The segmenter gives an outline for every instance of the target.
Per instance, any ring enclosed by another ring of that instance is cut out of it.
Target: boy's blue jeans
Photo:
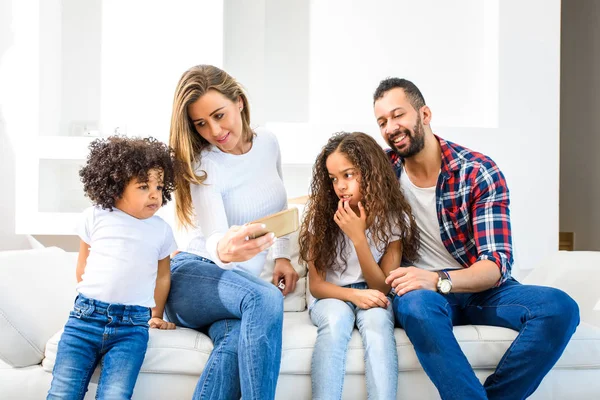
[[[394,329],[394,319],[391,305],[386,308],[377,307],[369,309],[361,309],[352,303],[336,299],[329,298],[317,300],[311,307],[310,316],[313,323],[318,329],[318,334],[312,357],[311,377],[312,383],[312,398],[316,400],[338,400],[342,398],[347,349],[355,324],[358,328],[363,341],[368,399],[395,399],[397,394],[398,374],[398,361]],[[366,283],[357,283],[345,287],[357,289],[367,289]]]
[[[559,358],[579,323],[579,310],[575,301],[565,293],[557,289],[548,287],[523,285],[511,278],[499,287],[476,293],[453,293],[446,295],[427,290],[416,290],[394,298],[393,307],[397,323],[405,330],[413,345],[423,368],[437,388],[443,399],[524,399],[532,394]],[[466,324],[486,325],[510,328],[520,332],[500,361],[494,373],[481,385],[453,334],[452,326]]]
[[[91,376],[100,360],[102,367],[96,395],[96,399],[130,399],[146,352],[149,333],[148,322],[151,316],[150,308],[118,304],[110,304],[85,297],[80,294],[75,301],[74,308],[71,312],[58,345],[57,357],[53,371],[53,378],[47,399],[84,399]]]

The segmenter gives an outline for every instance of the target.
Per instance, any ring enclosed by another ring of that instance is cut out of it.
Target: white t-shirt
[[[342,233],[345,244],[346,263],[344,264],[341,254],[339,250],[333,265],[326,273],[326,281],[334,284],[338,286],[345,286],[357,283],[366,282],[359,262],[358,255],[352,242],[348,236]],[[383,247],[383,251],[379,251],[376,247],[373,241],[369,229],[366,234],[370,250],[375,262],[379,263],[385,251],[387,246]],[[389,243],[402,239],[398,234],[392,234],[389,237]],[[308,301],[310,309],[316,300],[310,291]],[[346,265],[344,269],[338,267]],[[398,233],[397,230],[393,233]]]
[[[159,261],[165,258],[177,248],[171,227],[163,220],[156,215],[146,219],[138,219],[116,208],[112,212],[98,207],[90,207],[84,211],[76,232],[82,240],[91,246],[82,280],[77,286],[77,291],[87,297],[108,303],[155,307],[154,292]]]
[[[365,281],[359,261],[357,253],[353,244],[347,235],[342,233],[345,242],[346,264],[345,270],[339,267],[344,265],[341,254],[339,251],[333,266],[327,270],[326,277],[326,281],[334,284],[338,286],[344,286],[357,283],[365,282]],[[370,250],[375,262],[379,263],[384,253],[385,247],[383,249],[384,251],[379,251],[372,240],[370,232],[367,230],[366,234]],[[400,237],[396,235],[391,235],[389,241],[390,242],[400,240]]]
[[[401,175],[400,180],[400,187],[406,199],[410,205],[418,227],[420,232],[420,239],[419,260],[411,264],[416,267],[427,270],[435,271],[449,269],[461,269],[463,268],[452,256],[444,246],[441,238],[440,227],[437,216],[436,203],[436,187],[421,188],[414,185],[410,180],[405,170]]]
[[[257,128],[251,150],[244,154],[236,155],[223,152],[213,145],[201,153],[201,166],[196,168],[196,174],[201,175],[204,170],[208,175],[203,185],[191,185],[192,201],[196,215],[194,221],[197,228],[192,231],[187,246],[183,247],[188,252],[210,259],[222,268],[240,270],[259,277],[264,266],[268,250],[263,251],[248,261],[236,263],[222,263],[217,254],[217,244],[232,225],[240,226],[262,217],[287,209],[287,197],[282,175],[280,150],[276,137],[267,130]],[[277,239],[273,247],[273,258],[289,258],[289,237],[282,237]]]

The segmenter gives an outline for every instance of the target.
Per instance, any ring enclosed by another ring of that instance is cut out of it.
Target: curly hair
[[[369,135],[359,132],[340,132],[331,137],[318,156],[313,167],[311,190],[299,236],[300,258],[303,262],[313,262],[317,270],[322,273],[333,267],[337,254],[341,254],[342,260],[346,262],[345,242],[341,230],[335,222],[333,218],[339,200],[334,190],[326,165],[327,158],[334,152],[339,152],[345,155],[348,159],[360,172],[359,184],[367,217],[367,225],[372,239],[377,249],[384,252],[392,234],[401,236],[404,259],[413,261],[417,259],[417,252],[419,245],[419,232],[409,204],[404,198],[391,164],[379,144]]]
[[[163,173],[162,205],[166,204],[171,198],[171,194],[175,188],[176,165],[172,150],[165,144],[151,137],[147,138],[112,136],[107,138],[94,140],[89,146],[90,151],[86,164],[79,172],[86,196],[96,205],[112,211],[116,201],[123,195],[126,186],[134,178],[141,182],[147,182],[149,170],[160,169]]]

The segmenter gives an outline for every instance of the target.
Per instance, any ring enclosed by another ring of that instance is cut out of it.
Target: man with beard
[[[410,204],[420,230],[419,259],[408,266],[394,270],[386,280],[395,292],[393,307],[397,323],[403,328],[413,344],[421,365],[444,399],[523,399],[531,395],[559,358],[579,323],[579,307],[566,293],[554,288],[522,285],[510,276],[513,260],[509,208],[509,192],[503,174],[495,163],[488,157],[434,135],[430,126],[432,113],[418,88],[406,79],[388,78],[380,83],[374,94],[374,111],[382,135],[391,148],[388,153],[396,171],[403,193]],[[476,376],[453,334],[452,326],[462,324],[501,326],[518,331],[518,335],[502,358],[495,371],[482,385]]]

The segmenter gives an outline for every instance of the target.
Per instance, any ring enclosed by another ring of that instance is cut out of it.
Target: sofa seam
[[[14,325],[12,323],[8,318],[5,312],[0,307],[0,315],[24,340],[39,354],[43,360],[44,356],[44,352],[37,348],[37,346],[22,332]]]

